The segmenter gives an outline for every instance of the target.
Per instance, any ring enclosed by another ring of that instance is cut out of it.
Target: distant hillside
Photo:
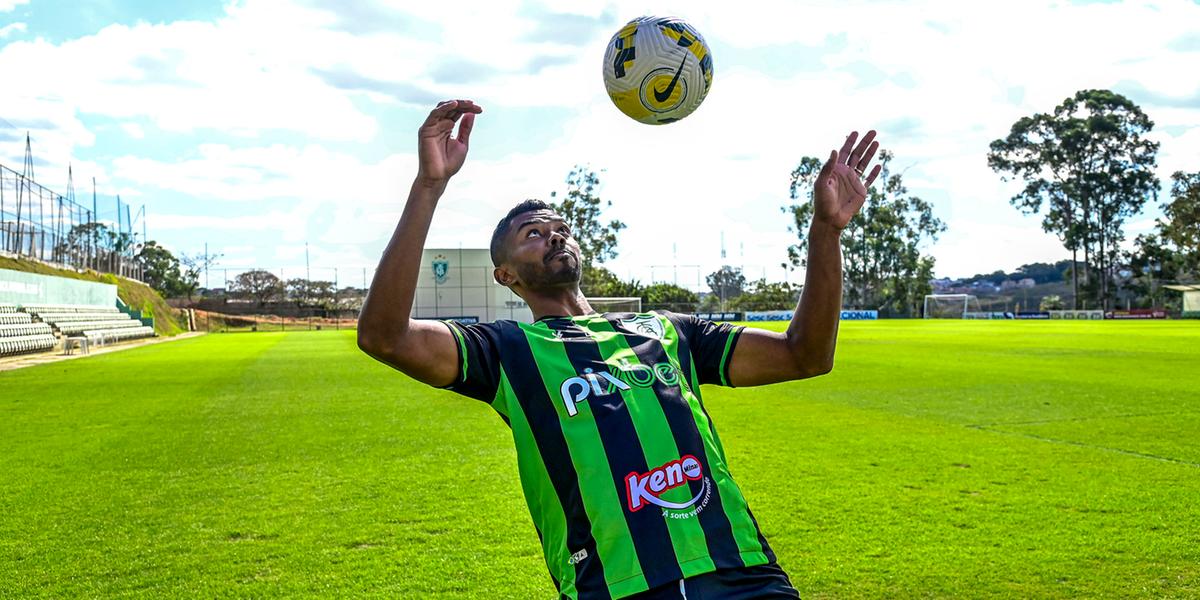
[[[1070,298],[1072,293],[1071,284],[1064,282],[1054,282],[1041,284],[1026,288],[1016,288],[999,291],[978,290],[970,292],[978,298],[983,311],[1004,311],[1013,310],[1034,311],[1039,310],[1042,299],[1048,296],[1057,296],[1061,299],[1066,300]]]
[[[1034,263],[1023,265],[1010,273],[999,270],[989,274],[977,274],[971,277],[954,280],[963,285],[967,285],[978,282],[988,282],[998,287],[1005,281],[1019,281],[1026,278],[1031,279],[1037,284],[1064,282],[1071,266],[1071,260],[1062,260],[1053,264],[1047,263]]]
[[[83,273],[52,267],[39,262],[4,257],[0,257],[0,268],[23,272],[27,272],[116,285],[119,299],[131,308],[141,311],[144,316],[154,317],[155,330],[160,335],[172,336],[183,332],[182,318],[178,311],[170,307],[156,291],[144,284],[109,274],[98,273],[90,270]]]

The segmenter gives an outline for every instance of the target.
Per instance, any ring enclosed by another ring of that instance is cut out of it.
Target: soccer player
[[[701,384],[747,387],[818,376],[832,370],[841,302],[840,232],[861,207],[880,166],[862,178],[877,149],[872,130],[857,144],[855,132],[831,155],[816,179],[805,288],[786,333],[709,322],[690,315],[667,312],[596,314],[579,288],[582,256],[569,227],[550,205],[530,200],[517,205],[496,225],[490,247],[496,281],[518,294],[531,308],[535,322],[500,321],[469,325],[411,318],[421,254],[437,201],[466,159],[472,126],[481,107],[466,99],[439,103],[418,132],[419,168],[400,222],[384,252],[359,320],[358,343],[364,352],[422,382],[488,403],[512,430],[522,487],[551,577],[562,599],[798,598],[730,473],[722,445],[701,397]]]

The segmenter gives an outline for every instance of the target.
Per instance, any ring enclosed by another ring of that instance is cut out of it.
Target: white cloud
[[[0,28],[0,39],[7,38],[10,34],[18,32],[25,32],[27,28],[26,22],[15,22]]]
[[[121,123],[121,128],[131,137],[137,139],[142,139],[145,137],[145,133],[141,126],[136,123],[131,122]]]
[[[10,12],[17,7],[28,3],[30,0],[0,0],[0,13]]]
[[[616,268],[649,280],[648,265],[675,262],[710,270],[720,264],[720,238],[725,235],[728,262],[774,278],[791,238],[783,212],[788,173],[804,155],[824,156],[851,129],[877,127],[911,191],[931,201],[950,229],[931,249],[942,275],[962,275],[1065,257],[1061,244],[1007,203],[1017,186],[1004,183],[986,165],[987,146],[1022,116],[1049,110],[1080,88],[1124,86],[1158,124],[1160,175],[1200,168],[1200,108],[1186,100],[1200,95],[1194,79],[1178,75],[1193,70],[1197,53],[1167,47],[1195,31],[1200,7],[1183,1],[1102,5],[1026,2],[990,6],[954,2],[805,4],[780,1],[760,4],[653,2],[643,12],[683,15],[713,44],[716,76],[713,91],[695,116],[665,127],[646,127],[620,116],[602,92],[599,62],[611,31],[631,17],[602,2],[571,4],[575,19],[512,3],[480,2],[449,15],[438,4],[359,4],[355,14],[314,1],[299,5],[274,0],[233,3],[217,21],[110,26],[95,34],[56,45],[41,39],[0,46],[0,72],[27,82],[5,100],[5,119],[45,122],[34,134],[40,155],[64,172],[73,149],[104,145],[92,116],[116,119],[129,136],[151,142],[186,131],[206,140],[194,148],[176,147],[173,157],[130,153],[94,166],[116,190],[172,190],[193,204],[150,217],[151,226],[181,235],[199,228],[244,232],[275,230],[288,248],[260,248],[254,261],[295,261],[295,244],[310,240],[310,260],[373,264],[399,217],[415,165],[412,143],[417,121],[381,123],[389,113],[446,96],[473,97],[489,108],[566,108],[572,115],[543,147],[518,154],[488,126],[507,112],[493,109],[480,116],[471,160],[440,202],[429,245],[483,247],[502,211],[526,197],[547,197],[576,162],[604,169],[602,195],[615,201],[608,216],[628,222]],[[737,49],[818,47],[833,37],[846,42],[826,49],[817,63],[825,68],[780,75],[795,56],[771,56],[771,64],[722,62]],[[18,164],[24,144],[0,141],[0,161]],[[262,213],[253,205],[267,199],[292,201],[291,210]],[[195,217],[211,202],[233,215]],[[570,36],[545,35],[564,23],[582,27]]]

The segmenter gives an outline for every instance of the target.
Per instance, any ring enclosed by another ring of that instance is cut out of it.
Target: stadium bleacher
[[[33,352],[40,352],[53,349],[57,341],[51,326],[44,323],[34,323],[31,315],[19,311],[17,305],[7,304],[0,304],[0,356],[5,356]]]
[[[154,336],[154,329],[113,307],[74,305],[28,305],[0,304],[0,356],[4,356],[52,350],[62,339],[65,348],[68,339],[86,347]]]

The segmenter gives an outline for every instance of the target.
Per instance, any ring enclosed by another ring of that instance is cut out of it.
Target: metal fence
[[[134,258],[133,233],[122,238],[104,240],[97,232],[97,227],[85,227],[90,224],[108,226],[98,222],[93,210],[71,201],[69,197],[42,186],[31,178],[0,164],[0,250],[9,254],[78,269],[90,269],[142,280],[142,268]],[[118,208],[118,223],[122,219]],[[120,235],[121,227],[115,233]]]

